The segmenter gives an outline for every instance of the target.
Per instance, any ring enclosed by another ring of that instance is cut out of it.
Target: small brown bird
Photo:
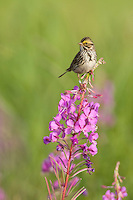
[[[65,72],[58,77],[58,78],[62,77],[65,73],[72,71],[73,71],[79,75],[79,74],[83,74],[89,72],[93,69],[96,64],[97,60],[97,56],[96,51],[94,45],[94,44],[90,38],[88,37],[84,37],[79,44],[80,46],[80,51],[77,53],[70,66]]]

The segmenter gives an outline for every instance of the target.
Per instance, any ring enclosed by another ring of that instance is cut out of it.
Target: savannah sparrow
[[[58,77],[59,78],[64,75],[64,74],[68,72],[73,71],[79,75],[80,74],[88,73],[89,72],[93,69],[96,64],[97,60],[97,56],[96,51],[94,45],[94,44],[90,38],[88,37],[84,37],[79,44],[80,46],[80,51],[77,53],[70,66],[63,74]]]

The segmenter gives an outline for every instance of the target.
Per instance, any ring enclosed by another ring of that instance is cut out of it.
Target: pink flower
[[[71,119],[70,119],[66,120],[67,129],[66,127],[65,131],[65,134],[71,134],[72,132],[73,129],[74,131],[74,121]]]
[[[44,144],[47,144],[51,142],[51,138],[47,136],[46,135],[43,139]]]
[[[57,142],[57,141],[59,138],[58,133],[54,131],[50,133],[50,137],[52,142]]]
[[[97,149],[96,144],[91,144],[88,148],[88,149],[92,156],[95,156],[93,155],[97,154]]]
[[[107,190],[105,194],[104,196],[103,194],[103,198],[102,196],[103,200],[115,200],[115,194],[109,190]]]
[[[120,187],[119,192],[118,196],[119,194],[119,200],[123,200],[121,199],[127,196],[127,194],[126,187],[122,186],[124,187]]]
[[[126,187],[122,186],[124,187],[121,187],[121,191],[123,198],[127,196],[127,194]]]
[[[72,142],[72,143],[74,147],[77,143],[78,145],[78,142],[77,135],[74,135],[74,136],[70,138]]]
[[[90,133],[89,138],[88,136],[89,142],[94,143],[95,143],[95,142],[98,138],[98,136],[99,138],[98,133],[92,133],[94,132]]]
[[[90,130],[90,126],[88,123],[87,125],[83,115],[81,115],[81,116],[77,122],[76,121],[75,128],[75,132],[77,133],[81,133],[82,131],[87,138],[88,136],[88,132],[90,132],[91,128]]]

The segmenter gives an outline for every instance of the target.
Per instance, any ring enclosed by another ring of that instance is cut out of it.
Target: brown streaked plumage
[[[80,51],[77,53],[70,66],[65,72],[58,77],[58,78],[62,77],[65,73],[72,71],[73,71],[78,74],[83,74],[88,72],[92,70],[94,67],[97,61],[97,56],[96,51],[94,45],[94,44],[90,38],[88,37],[84,37],[79,44],[80,46]]]

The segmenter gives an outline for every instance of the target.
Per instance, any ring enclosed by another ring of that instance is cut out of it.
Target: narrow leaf
[[[62,173],[63,183],[65,183],[65,175],[62,164],[61,167],[60,165]]]
[[[65,156],[66,160],[68,160],[68,159],[64,150],[63,151],[63,152]]]
[[[47,186],[48,191],[50,200],[52,200],[51,194],[48,182],[46,176],[45,179]]]
[[[52,164],[54,171],[55,175],[57,179],[58,180],[59,186],[61,188],[61,182],[60,183],[59,172],[58,172],[58,166],[60,167],[59,165],[57,166],[57,164],[56,164],[56,169],[55,169],[55,166],[54,167],[53,160],[52,160],[52,157],[50,156],[50,159],[51,159],[51,164]],[[57,162],[56,163],[57,163]]]
[[[76,192],[74,196],[73,196],[71,200],[76,200],[82,193],[86,191],[86,188],[83,186],[80,190]]]
[[[59,158],[62,163],[64,167],[65,169],[66,167],[62,159],[61,158],[60,156]]]
[[[59,174],[58,166],[56,165],[57,178],[58,180],[59,186],[61,189],[61,183],[60,179]]]
[[[60,168],[60,166],[54,158],[49,155],[50,158],[54,161],[56,165]]]
[[[70,185],[69,189],[68,189],[67,196],[68,196],[68,194],[71,194],[74,189],[77,187],[78,184],[79,184],[82,179],[81,178],[77,181],[77,183],[74,185],[74,182],[72,182],[72,184]],[[74,185],[74,186],[73,185]],[[72,188],[72,189],[71,189]]]
[[[75,165],[74,170],[73,168],[72,172],[73,174],[76,170],[77,171],[78,168],[82,166],[87,162],[84,161],[83,161],[79,162],[79,163]]]
[[[87,171],[88,169],[89,168],[85,168],[83,169],[78,171],[70,177],[74,177],[80,173],[84,172],[82,171]]]
[[[54,199],[57,200],[56,197],[54,188],[51,180],[50,181],[51,186],[53,193]]]

